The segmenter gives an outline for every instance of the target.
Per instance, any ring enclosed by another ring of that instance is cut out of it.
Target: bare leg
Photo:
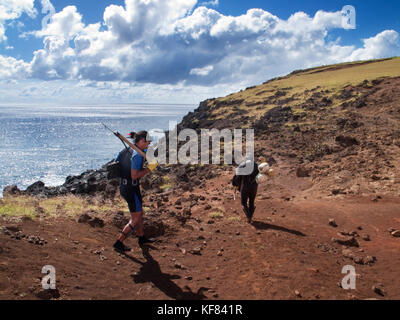
[[[139,213],[131,213],[131,219],[129,223],[127,224],[123,230],[121,235],[118,240],[122,242],[124,242],[132,231],[136,228],[138,236],[142,236],[143,234],[143,216],[142,212],[137,212]]]

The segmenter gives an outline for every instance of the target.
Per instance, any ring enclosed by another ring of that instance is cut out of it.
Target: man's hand
[[[149,172],[153,172],[159,165],[160,164],[156,161],[154,162],[148,163],[147,168],[151,171]]]
[[[275,176],[275,170],[271,169],[268,171],[268,175],[270,178],[274,178]]]

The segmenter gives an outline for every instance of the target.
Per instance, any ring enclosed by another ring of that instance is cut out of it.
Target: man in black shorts
[[[123,244],[125,240],[126,240],[130,233],[136,229],[139,240],[139,245],[153,242],[154,241],[144,237],[143,222],[143,217],[142,198],[140,190],[140,179],[153,171],[158,167],[158,163],[149,163],[146,169],[143,169],[144,159],[139,153],[132,149],[121,151],[116,160],[118,162],[123,155],[124,152],[132,152],[131,163],[131,168],[127,170],[121,167],[121,179],[120,192],[122,197],[127,201],[131,215],[131,220],[124,228],[121,235],[114,245],[114,249],[120,252],[126,252],[132,250]],[[150,144],[151,142],[146,131],[142,131],[136,134],[131,132],[131,136],[135,141],[135,145],[141,150],[145,152]]]

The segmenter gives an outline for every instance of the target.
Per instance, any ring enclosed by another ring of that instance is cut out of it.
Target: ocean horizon
[[[42,181],[48,186],[57,186],[63,184],[67,176],[80,174],[85,171],[99,168],[116,157],[119,151],[123,149],[122,143],[110,132],[105,129],[102,122],[114,130],[126,135],[132,131],[148,130],[156,142],[161,136],[163,131],[168,131],[170,121],[180,122],[186,114],[195,109],[198,105],[188,104],[152,104],[131,104],[52,106],[29,104],[0,104],[0,197],[3,197],[3,189],[10,185],[16,185],[21,189],[25,189],[37,181]]]

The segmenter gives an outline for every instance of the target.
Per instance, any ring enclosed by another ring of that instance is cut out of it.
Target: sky
[[[342,62],[400,56],[400,1],[388,0],[379,2],[370,0],[328,1],[304,0],[250,0],[246,1],[214,0],[0,0],[0,105],[13,103],[72,104],[141,103],[185,103],[196,104],[205,99],[223,96],[289,73],[295,70]]]

